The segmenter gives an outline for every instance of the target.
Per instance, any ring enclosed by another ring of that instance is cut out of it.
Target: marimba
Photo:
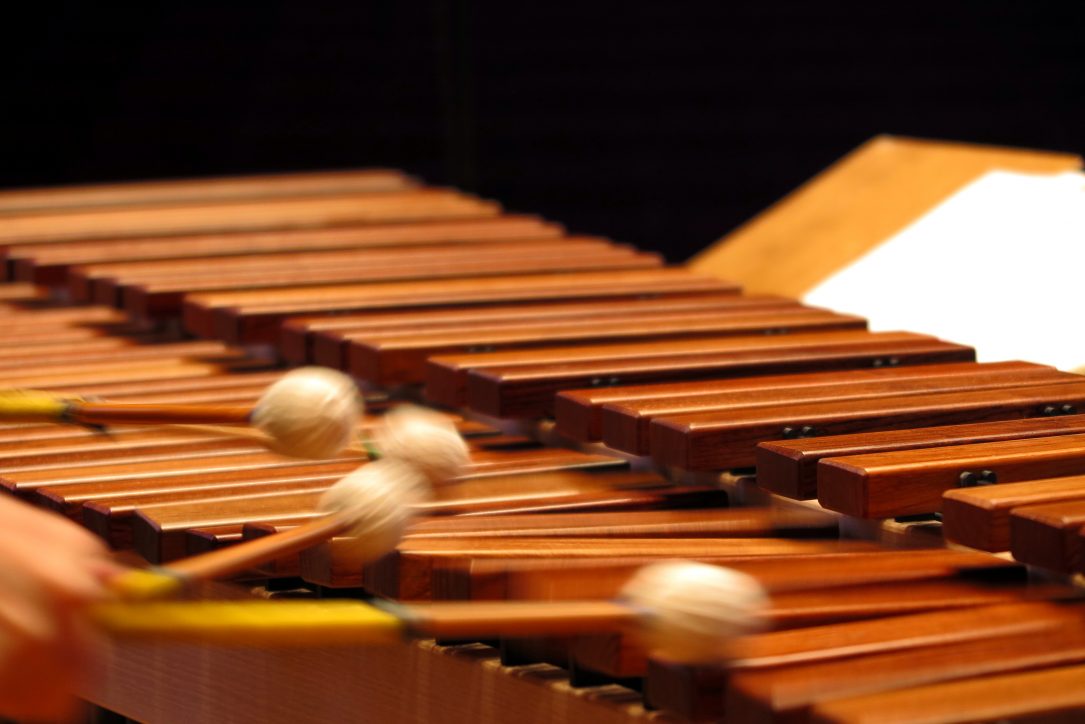
[[[470,442],[473,463],[465,476],[429,505],[396,552],[367,567],[355,563],[339,539],[248,572],[240,581],[270,596],[363,595],[408,600],[572,600],[612,598],[635,569],[650,560],[691,557],[752,573],[771,591],[770,631],[737,641],[737,659],[726,667],[689,667],[650,657],[624,635],[426,642],[377,651],[324,646],[292,652],[112,641],[102,679],[85,696],[135,719],[462,721],[591,721],[680,720],[779,721],[966,720],[1081,713],[1085,616],[1069,574],[1085,570],[1085,384],[1080,377],[1027,362],[977,364],[969,347],[911,332],[871,333],[862,320],[664,264],[658,257],[601,239],[567,235],[560,226],[453,191],[427,188],[396,172],[373,171],[0,194],[7,285],[0,288],[7,347],[0,352],[0,384],[129,401],[252,403],[285,362],[343,368],[366,385],[369,407],[361,435],[398,399],[422,399],[450,415]],[[159,563],[285,530],[312,518],[319,493],[361,462],[357,455],[316,462],[283,458],[246,438],[179,427],[90,429],[24,424],[0,428],[0,482],[8,492],[82,522],[113,544]],[[1037,580],[1004,553],[1049,575]]]

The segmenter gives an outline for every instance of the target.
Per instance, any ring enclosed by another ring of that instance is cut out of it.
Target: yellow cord
[[[365,603],[345,600],[288,600],[115,602],[98,604],[91,609],[91,619],[112,636],[131,639],[182,641],[186,643],[280,647],[326,645],[386,645],[404,641],[406,626],[397,616]]]

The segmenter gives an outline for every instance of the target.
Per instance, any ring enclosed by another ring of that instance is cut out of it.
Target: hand
[[[89,667],[94,637],[83,614],[85,607],[110,595],[107,580],[120,570],[109,560],[107,549],[95,536],[59,516],[30,507],[10,497],[0,496],[0,716],[34,719],[57,719],[72,713],[75,702],[73,692]]]

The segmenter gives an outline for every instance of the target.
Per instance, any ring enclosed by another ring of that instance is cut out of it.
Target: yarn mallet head
[[[387,412],[374,435],[377,450],[382,458],[398,458],[411,463],[435,486],[457,477],[469,461],[469,452],[466,444],[454,425],[448,418],[434,411],[412,405],[402,405]]]
[[[744,574],[708,565],[675,561],[655,564],[635,575],[618,601],[444,601],[418,605],[383,602],[378,607],[348,599],[333,601],[289,601],[290,607],[264,600],[196,603],[205,609],[194,616],[191,602],[166,602],[144,609],[123,603],[103,606],[98,619],[111,630],[129,636],[170,636],[190,643],[194,638],[214,642],[242,640],[263,645],[311,645],[316,640],[332,643],[399,644],[406,637],[439,638],[489,638],[546,635],[565,637],[611,633],[635,635],[652,655],[678,663],[697,665],[725,665],[731,654],[738,652],[736,637],[758,630],[767,598],[757,582]]]
[[[401,538],[413,514],[413,507],[432,498],[433,488],[458,476],[469,461],[468,447],[452,423],[437,413],[407,405],[395,409],[386,414],[375,436],[380,458],[361,467],[336,483],[320,499],[319,510],[339,517],[347,528],[347,534],[352,540],[352,550],[361,561],[374,560],[393,550]]]
[[[327,514],[290,530],[193,557],[168,565],[156,573],[132,572],[116,582],[117,591],[130,598],[152,598],[172,595],[187,582],[220,578],[323,542],[334,536],[342,536],[351,540],[351,552],[359,562],[374,560],[394,550],[409,523],[414,507],[430,497],[434,486],[459,475],[468,460],[468,448],[449,420],[428,411],[408,407],[387,415],[388,426],[398,431],[392,436],[398,443],[389,446],[380,459],[364,464],[328,489],[319,500],[318,509]]]
[[[254,406],[250,419],[253,425],[268,436],[277,451],[296,457],[316,459],[334,457],[351,444],[356,425],[364,410],[361,396],[352,379],[341,372],[325,367],[302,367],[289,372],[269,387]]]
[[[764,613],[768,603],[768,595],[756,579],[742,572],[717,566],[683,561],[664,561],[641,568],[623,587],[619,600],[639,611],[641,625],[637,634],[646,648],[670,660],[691,664],[712,663],[728,658],[730,643],[739,636],[756,632],[764,627]]]
[[[287,455],[315,459],[337,456],[350,446],[356,426],[363,412],[362,397],[350,377],[338,371],[320,367],[305,367],[288,372],[266,390],[254,407],[243,405],[151,403],[96,401],[44,391],[17,389],[0,389],[0,422],[47,422],[83,425],[103,430],[115,425],[155,425],[201,431],[218,436],[234,434],[251,435],[252,430],[239,430],[234,426],[249,425],[260,431],[259,442]]]

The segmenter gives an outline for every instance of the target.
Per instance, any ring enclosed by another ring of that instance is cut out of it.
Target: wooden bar
[[[1004,559],[978,552],[941,549],[897,550],[861,548],[857,550],[830,551],[775,559],[737,560],[707,550],[693,556],[693,560],[726,565],[754,576],[769,592],[909,582],[950,578],[1025,581],[1024,568]],[[651,557],[619,554],[615,558],[595,560],[551,559],[480,559],[467,556],[435,561],[432,582],[433,598],[463,600],[489,600],[511,598],[543,599],[584,598],[610,598],[642,566],[651,561]]]
[[[274,382],[282,376],[282,370],[271,370],[268,365],[244,361],[237,365],[227,366],[217,375],[189,376],[132,382],[108,382],[100,384],[90,383],[70,388],[54,387],[53,391],[59,394],[85,395],[118,401],[143,402],[176,402],[181,399],[197,402],[216,400],[240,401],[246,399],[254,401]],[[377,405],[377,398],[372,396],[366,400],[368,405]]]
[[[693,470],[723,470],[754,465],[756,443],[793,437],[843,434],[866,430],[903,429],[944,424],[1025,418],[1045,415],[1048,408],[1058,410],[1085,407],[1085,383],[1071,383],[971,392],[935,393],[892,398],[753,408],[735,411],[725,417],[711,413],[655,418],[651,424],[651,450],[657,463]],[[865,512],[852,506],[858,515],[875,515],[875,511]]]
[[[1061,415],[1056,416],[899,430],[772,441],[759,444],[756,455],[759,486],[786,497],[803,499],[816,497],[818,463],[823,459],[912,449],[1085,433],[1085,415]]]
[[[533,300],[545,301],[642,298],[646,296],[714,292],[738,291],[738,287],[730,283],[693,275],[683,269],[666,268],[653,270],[635,270],[611,272],[583,272],[560,275],[514,275],[502,277],[443,280],[439,282],[405,282],[381,284],[285,288],[272,294],[257,291],[193,294],[186,298],[183,313],[185,327],[197,336],[216,337],[229,341],[260,341],[272,343],[277,339],[278,324],[288,316],[403,309],[446,308],[468,305],[490,305]]]
[[[433,360],[433,364],[479,372],[489,368],[507,368],[597,361],[608,358],[620,359],[662,357],[769,349],[866,344],[885,342],[925,343],[934,339],[928,336],[902,332],[889,332],[875,333],[864,330],[845,330],[832,332],[798,334],[769,339],[749,338],[737,339],[705,335],[701,338],[665,343],[656,342],[590,345],[566,345],[553,348],[528,352],[513,350],[441,357]]]
[[[260,450],[264,448],[257,443],[243,438],[213,437],[205,435],[191,435],[179,440],[159,436],[112,439],[100,435],[76,446],[66,445],[59,452],[53,444],[37,450],[18,448],[0,453],[0,464],[6,474],[16,474],[20,471],[31,469],[66,469],[90,464],[158,459],[212,450]]]
[[[1001,585],[971,581],[949,580],[932,580],[827,588],[785,592],[774,595],[768,617],[770,630],[787,630],[893,616],[901,616],[932,611],[1015,603],[1025,600],[1049,600],[1059,593],[1066,597],[1073,595],[1069,588],[1056,586],[1046,589],[1042,586],[1031,588],[1019,582]]]
[[[3,375],[4,383],[9,386],[81,394],[88,388],[105,389],[128,389],[140,385],[166,383],[193,382],[213,376],[237,371],[266,369],[268,364],[247,359],[204,360],[181,355],[172,358],[134,361],[124,360],[114,360],[92,363],[60,365],[39,370],[13,371]]]
[[[480,269],[492,266],[497,269],[517,261],[537,259],[544,264],[556,264],[562,251],[588,258],[580,261],[585,265],[609,258],[617,265],[619,260],[646,259],[653,257],[604,240],[586,237],[535,240],[489,241],[477,244],[427,245],[405,248],[398,247],[315,250],[304,248],[273,254],[257,254],[194,256],[182,259],[112,262],[77,266],[69,268],[67,289],[74,300],[116,304],[129,288],[146,288],[145,293],[166,293],[172,291],[209,291],[254,288],[262,275],[286,287],[290,272],[297,276],[293,286],[314,281],[323,283],[410,278],[409,273],[414,270],[416,277],[436,276],[442,265]],[[338,270],[351,276],[336,281],[329,273]]]
[[[660,316],[630,314],[619,320],[578,320],[574,323],[525,324],[514,327],[489,327],[455,328],[433,332],[363,333],[346,337],[349,370],[352,375],[379,385],[418,384],[425,380],[426,363],[430,356],[463,354],[481,351],[517,350],[590,343],[659,342],[705,337],[750,336],[855,329],[865,329],[866,323],[862,318],[813,310],[800,310],[792,313],[722,314],[716,311],[710,313]]]
[[[769,537],[792,534],[804,537],[835,536],[835,522],[823,516],[769,514],[759,510],[679,509],[698,500],[711,506],[711,498],[702,492],[678,490],[623,494],[612,492],[610,510],[598,512],[562,512],[560,507],[540,515],[540,499],[507,498],[505,506],[509,513],[492,515],[483,507],[473,511],[474,515],[420,518],[412,523],[406,534],[406,539],[438,539],[444,543],[456,538],[470,539],[527,537],[541,540],[570,537],[587,538],[669,538],[718,536],[731,538],[750,537]],[[250,522],[244,526],[245,537],[258,537],[292,528]],[[671,510],[641,508],[641,497],[654,497]],[[427,512],[443,512],[447,506],[439,504],[425,508]],[[717,496],[717,505],[726,503],[726,496]],[[475,507],[471,499],[461,501],[461,505]],[[284,570],[280,560],[275,570]],[[519,512],[514,506],[527,504]],[[297,570],[296,561],[289,570]]]
[[[417,184],[412,178],[396,170],[365,169],[358,170],[320,171],[295,173],[145,181],[48,187],[0,191],[0,213],[8,214],[91,207],[105,207],[171,203],[196,203],[214,200],[254,198],[273,198],[279,196],[320,195],[367,191],[382,192],[412,188]]]
[[[97,431],[74,426],[66,427],[44,424],[37,426],[5,427],[0,430],[0,464],[28,455],[55,456],[72,456],[73,460],[101,458],[109,457],[114,449],[143,450],[151,452],[162,450],[174,445],[206,443],[217,438],[202,431],[192,431],[178,430],[175,435],[164,434],[157,428],[137,427],[112,429],[108,437]],[[35,434],[67,431],[70,435]],[[227,436],[219,436],[220,440],[232,439]]]
[[[1061,502],[1020,507],[1012,510],[1010,516],[1011,538],[1011,548],[1014,558],[1025,563],[1054,571],[1065,573],[1085,570],[1085,539],[1079,534],[1085,526],[1085,500],[1075,499]]]
[[[186,533],[189,529],[225,525],[239,525],[249,522],[275,522],[279,520],[297,518],[299,513],[315,513],[321,490],[275,492],[242,497],[229,496],[216,499],[205,499],[174,504],[149,505],[138,507],[131,522],[132,547],[145,559],[157,565],[182,558],[186,553]]]
[[[578,513],[656,510],[672,510],[725,507],[728,502],[728,494],[717,488],[685,486],[680,488],[658,485],[646,486],[642,489],[626,489],[631,481],[619,480],[613,489],[602,488],[584,490],[577,488],[542,489],[511,494],[472,498],[446,499],[417,506],[419,512],[434,516],[455,516],[468,518],[485,516]],[[534,474],[532,478],[545,478],[547,473]],[[600,478],[605,474],[589,471],[584,471]],[[578,471],[568,471],[565,475],[574,474]]]
[[[120,209],[75,210],[56,215],[44,214],[6,215],[0,234],[0,244],[39,244],[88,239],[110,239],[235,231],[251,231],[332,226],[351,223],[381,223],[494,216],[501,212],[497,204],[447,190],[428,188],[395,192],[341,194],[310,197],[282,197],[266,200],[240,200],[191,204],[166,204]]]
[[[562,513],[507,515],[490,515],[483,517],[449,517],[417,521],[406,534],[410,539],[467,537],[472,538],[498,537],[503,538],[527,537],[540,538],[564,536],[571,537],[662,537],[666,538],[719,536],[731,538],[746,537],[779,537],[802,534],[806,537],[838,537],[837,523],[833,517],[812,512],[788,514],[763,508],[737,509],[654,510],[589,513]]]
[[[818,474],[818,500],[826,508],[859,517],[882,518],[940,511],[943,493],[961,487],[1007,483],[1085,473],[1085,434],[1058,436],[888,452],[821,460]]]
[[[1011,550],[1010,514],[1015,508],[1048,503],[1059,503],[1085,499],[1085,476],[1071,476],[1050,479],[947,490],[942,499],[942,530],[946,539],[974,548],[995,552]]]
[[[470,258],[486,259],[492,262],[510,258],[549,256],[566,250],[570,253],[630,255],[637,253],[633,248],[596,237],[575,236],[532,239],[489,240],[483,242],[454,244],[438,243],[405,246],[395,245],[380,247],[348,247],[340,249],[314,249],[305,244],[273,253],[195,254],[181,258],[99,262],[74,266],[69,273],[68,288],[73,296],[92,297],[91,288],[98,283],[120,286],[157,282],[169,282],[198,284],[220,273],[228,276],[296,269],[319,269],[354,263],[360,272],[370,265],[381,267],[406,266],[413,264],[429,265],[442,261],[463,261]],[[209,266],[209,259],[213,259],[214,267]]]
[[[44,244],[15,244],[0,248],[0,255],[8,278],[40,284],[59,285],[66,283],[69,268],[76,265],[179,259],[216,256],[278,254],[298,249],[321,250],[423,246],[430,245],[478,244],[486,242],[554,238],[562,236],[563,230],[559,225],[522,215],[504,215],[477,219],[453,219],[429,222],[355,225],[320,228],[285,229],[271,231],[206,234],[108,240],[90,240]]]
[[[396,552],[365,568],[365,573],[350,553],[349,540],[337,539],[302,553],[303,578],[314,583],[332,586],[356,586],[360,584],[373,593],[387,597],[408,600],[431,598],[434,567],[437,561],[453,559],[582,559],[620,557],[647,559],[689,558],[731,562],[754,558],[786,556],[808,556],[823,553],[853,553],[874,551],[878,546],[870,543],[769,538],[550,538],[541,540],[520,538],[484,538],[408,539],[401,543]]]
[[[827,626],[842,623],[957,609],[974,609],[985,606],[1020,603],[1024,600],[1042,600],[1044,596],[1069,595],[1067,588],[1028,588],[1020,583],[999,585],[970,581],[936,580],[884,583],[791,591],[775,594],[765,615],[767,630],[782,631]],[[575,642],[570,653],[579,665],[601,674],[623,678],[645,676],[648,668],[647,656],[626,636],[614,635],[592,637]]]
[[[986,677],[942,684],[906,688],[888,692],[829,701],[813,706],[810,714],[812,724],[900,724],[919,721],[937,721],[943,724],[963,724],[976,721],[1003,721],[1033,719],[1071,722],[1085,717],[1085,691],[1079,686],[1085,675],[1085,666],[1064,666],[1013,674]]]
[[[111,335],[118,335],[125,339],[140,334],[141,331],[137,325],[121,324],[113,325],[108,323],[83,326],[70,326],[27,328],[14,327],[5,334],[5,341],[10,345],[1,351],[7,355],[19,354],[24,350],[39,350],[46,347],[77,346],[84,350],[88,344],[105,346],[107,340],[117,345],[120,341]]]
[[[764,375],[741,379],[713,379],[645,385],[621,385],[614,387],[562,391],[555,399],[555,421],[559,431],[577,441],[592,442],[602,439],[601,413],[604,405],[631,405],[652,400],[673,400],[677,403],[689,398],[712,394],[764,389],[796,390],[808,387],[826,387],[837,384],[845,388],[862,383],[897,380],[904,381],[975,374],[984,371],[1000,371],[1040,369],[1041,365],[1019,362],[987,363],[964,362],[904,367],[887,367],[786,375]]]
[[[873,399],[939,392],[964,391],[1020,387],[1031,385],[1081,381],[1080,376],[1042,368],[1018,370],[1011,367],[1005,370],[978,365],[972,372],[944,376],[927,375],[911,379],[888,379],[883,381],[803,387],[796,389],[766,388],[748,391],[722,392],[671,399],[654,398],[638,402],[604,405],[600,413],[603,441],[611,448],[640,455],[650,454],[649,434],[650,422],[657,417],[698,413],[718,413],[722,415],[737,409],[778,404],[802,404],[823,401]]]
[[[820,664],[844,663],[866,656],[929,650],[934,646],[982,642],[1017,635],[1034,635],[1054,631],[1081,618],[1080,606],[1062,606],[1044,602],[1023,602],[973,609],[942,611],[793,630],[770,632],[735,641],[735,660],[729,668],[683,666],[650,659],[645,684],[646,699],[652,704],[693,720],[720,719],[726,715],[735,716],[725,705],[730,681],[734,675],[753,674],[771,683],[771,672],[809,665],[815,669]],[[825,696],[816,696],[815,701],[836,698],[827,685]],[[801,720],[806,711],[794,711],[793,715]]]
[[[239,359],[244,355],[241,350],[211,341],[150,344],[145,344],[140,340],[134,340],[130,343],[103,349],[88,348],[85,352],[79,349],[49,349],[48,353],[39,352],[36,356],[22,357],[17,356],[0,359],[0,374],[7,370],[21,371],[29,367],[28,362],[33,361],[33,368],[40,372],[45,372],[54,367],[66,368],[97,362],[110,363],[120,359],[129,364],[137,361],[184,357],[192,359]]]
[[[202,528],[195,528],[188,531],[186,535],[186,556],[198,555],[241,542],[243,539],[242,526],[209,526]]]
[[[652,474],[574,467],[570,469],[523,473],[508,471],[494,475],[477,474],[459,481],[454,486],[437,490],[437,499],[416,505],[415,511],[431,520],[444,520],[453,516],[464,519],[543,514],[584,513],[605,513],[658,510],[675,510],[725,507],[728,502],[726,492],[715,488],[670,486],[661,478]],[[248,523],[243,526],[256,537],[274,532],[283,524]],[[314,517],[309,513],[300,513],[291,525]]]
[[[641,490],[625,490],[621,488],[637,484],[636,474],[624,473],[626,480],[614,479],[615,488],[580,492],[575,489],[540,490],[510,495],[441,500],[418,507],[418,512],[427,516],[415,520],[408,532],[419,530],[418,535],[425,535],[428,527],[445,521],[484,524],[492,517],[517,518],[546,518],[574,514],[578,516],[600,514],[660,513],[727,506],[727,495],[718,489],[696,488],[645,488]],[[229,531],[232,537],[222,539],[217,535],[207,534],[193,535],[193,528],[186,533],[186,549],[191,554],[197,549],[206,550],[213,546],[228,545],[240,538],[246,539],[266,536],[290,529],[316,516],[310,514],[276,523],[254,523],[214,526],[215,530]],[[260,570],[269,577],[300,576],[300,557],[295,554],[285,558],[281,557],[261,566]],[[578,473],[571,471],[565,474],[563,484],[568,485],[570,477]],[[551,528],[555,535],[562,529]]]
[[[10,283],[0,287],[0,310],[5,311],[9,311],[13,309],[13,304],[19,304],[42,301],[47,297],[45,290],[30,284],[16,284]]]
[[[810,708],[819,701],[927,684],[932,684],[981,676],[1017,672],[1044,666],[1072,664],[1085,660],[1085,637],[1080,620],[1063,621],[1058,628],[966,641],[953,641],[910,650],[875,653],[844,660],[792,665],[758,671],[732,673],[725,707],[728,716],[740,721],[754,723],[777,721],[781,718],[806,716]],[[892,618],[884,623],[893,625]]]
[[[215,498],[199,497],[178,502],[135,506],[135,517],[123,522],[130,526],[135,549],[148,560],[160,563],[184,555],[184,534],[188,528],[263,522],[310,515],[315,512],[321,490],[319,485],[305,493],[271,486],[271,491],[251,495],[244,493]],[[510,477],[540,472],[623,468],[625,463],[613,458],[570,451],[541,448],[537,450],[507,451],[475,451],[461,482],[450,485],[449,495],[466,496],[480,488],[468,482],[475,478],[498,478],[496,486],[508,488]],[[253,473],[265,472],[275,465],[263,459],[239,458],[229,461],[229,469],[220,468],[234,480],[252,479]],[[97,517],[107,527],[109,506],[102,506]],[[189,469],[189,473],[214,473],[217,469],[208,465],[205,469]],[[20,483],[15,489],[25,491],[36,483]],[[495,486],[482,483],[483,488],[493,491]]]
[[[204,474],[217,472],[240,471],[244,469],[272,468],[295,463],[296,459],[280,456],[255,445],[248,451],[237,452],[229,449],[194,451],[184,455],[148,457],[148,459],[117,459],[102,461],[97,464],[61,467],[49,466],[42,469],[22,469],[6,470],[0,483],[11,492],[23,497],[40,488],[47,486],[81,484],[87,485],[116,480],[137,478],[145,480],[181,475]],[[350,456],[351,460],[361,460],[356,456]]]
[[[93,323],[102,324],[120,324],[130,321],[124,314],[116,310],[101,306],[92,306],[88,307],[51,307],[28,309],[10,309],[0,314],[6,329],[15,330],[28,328],[33,332],[52,325],[85,325]]]
[[[89,364],[76,364],[60,365],[17,373],[13,371],[4,375],[4,383],[11,386],[78,394],[87,387],[129,388],[142,383],[193,381],[238,370],[266,368],[266,364],[254,364],[249,360],[237,358],[205,360],[181,355],[173,358],[129,361],[125,360],[96,362]]]
[[[104,501],[145,491],[151,501],[157,493],[201,490],[212,491],[222,484],[235,485],[253,479],[299,475],[345,473],[365,461],[354,453],[323,461],[309,461],[277,455],[247,441],[222,444],[214,440],[210,446],[197,445],[188,451],[144,454],[136,451],[126,457],[120,454],[79,466],[61,464],[6,467],[2,483],[11,491],[27,497],[44,495],[56,501],[49,507],[78,505],[91,500]],[[625,462],[609,457],[559,449],[533,448],[518,450],[490,450],[475,448],[465,475],[469,477],[496,476],[512,472],[539,472],[558,469],[604,469],[625,468]],[[445,490],[446,495],[454,495],[468,489],[461,481]],[[652,475],[635,479],[663,482]]]
[[[547,470],[506,471],[491,475],[480,474],[478,470],[456,480],[455,484],[440,487],[435,492],[435,500],[418,504],[418,510],[428,515],[458,515],[485,508],[489,514],[503,506],[523,511],[524,506],[575,499],[584,494],[612,496],[616,494],[634,496],[640,493],[682,498],[682,489],[676,489],[654,472],[632,471],[620,466],[588,466],[571,464],[568,469],[557,466]],[[701,488],[690,488],[696,500],[707,493]],[[707,501],[709,505],[717,505],[719,498],[708,494]],[[594,460],[586,456],[582,460]]]
[[[37,359],[46,359],[71,356],[75,357],[107,353],[115,353],[105,358],[122,355],[124,350],[166,342],[168,337],[145,335],[127,335],[123,337],[96,335],[89,338],[85,333],[96,331],[60,328],[58,334],[49,342],[19,340],[18,336],[5,338],[12,346],[0,349],[0,363],[10,366],[13,361],[20,367],[33,362]],[[83,333],[82,338],[64,333],[69,331]]]
[[[474,255],[463,249],[456,256],[435,252],[432,260],[417,259],[412,263],[381,263],[377,260],[354,259],[319,267],[301,265],[260,271],[231,272],[226,268],[221,274],[131,281],[120,279],[113,284],[105,283],[96,285],[94,301],[113,304],[118,293],[124,309],[138,318],[178,314],[186,294],[232,290],[267,290],[270,295],[277,289],[286,289],[304,285],[333,285],[347,283],[384,283],[398,281],[433,280],[531,273],[577,272],[655,268],[662,264],[659,255],[618,249],[587,253],[571,248],[568,253],[541,252],[536,256],[525,250],[521,253],[489,256],[484,249]]]
[[[319,360],[326,366],[346,368],[345,338],[357,332],[380,332],[416,330],[435,330],[468,325],[509,325],[565,321],[571,322],[594,318],[605,319],[640,313],[659,315],[714,310],[725,312],[751,311],[774,309],[782,311],[803,307],[798,302],[770,296],[745,296],[732,293],[694,293],[687,295],[673,295],[656,298],[615,301],[604,300],[576,302],[536,303],[528,300],[515,304],[417,312],[366,313],[324,317],[296,317],[285,320],[280,331],[279,350],[285,360],[298,364]]]
[[[348,467],[335,471],[328,465],[326,475],[297,475],[289,477],[267,477],[230,484],[193,486],[187,489],[172,489],[134,493],[127,496],[118,495],[105,499],[89,494],[82,495],[82,500],[62,500],[65,507],[79,506],[80,519],[84,526],[104,539],[114,548],[131,548],[134,544],[133,525],[137,511],[151,506],[191,504],[196,505],[214,504],[218,501],[264,496],[279,493],[323,493],[352,470]],[[42,495],[56,497],[56,492],[47,489]]]
[[[532,352],[512,352],[430,358],[427,369],[426,396],[435,402],[454,407],[466,405],[493,417],[536,417],[552,414],[555,394],[566,389],[718,377],[744,377],[766,374],[884,366],[889,360],[902,365],[973,360],[974,352],[969,348],[907,333],[825,332],[816,335],[797,334],[763,338],[754,337],[682,340],[624,348],[618,344],[609,352],[602,347],[554,348]]]

